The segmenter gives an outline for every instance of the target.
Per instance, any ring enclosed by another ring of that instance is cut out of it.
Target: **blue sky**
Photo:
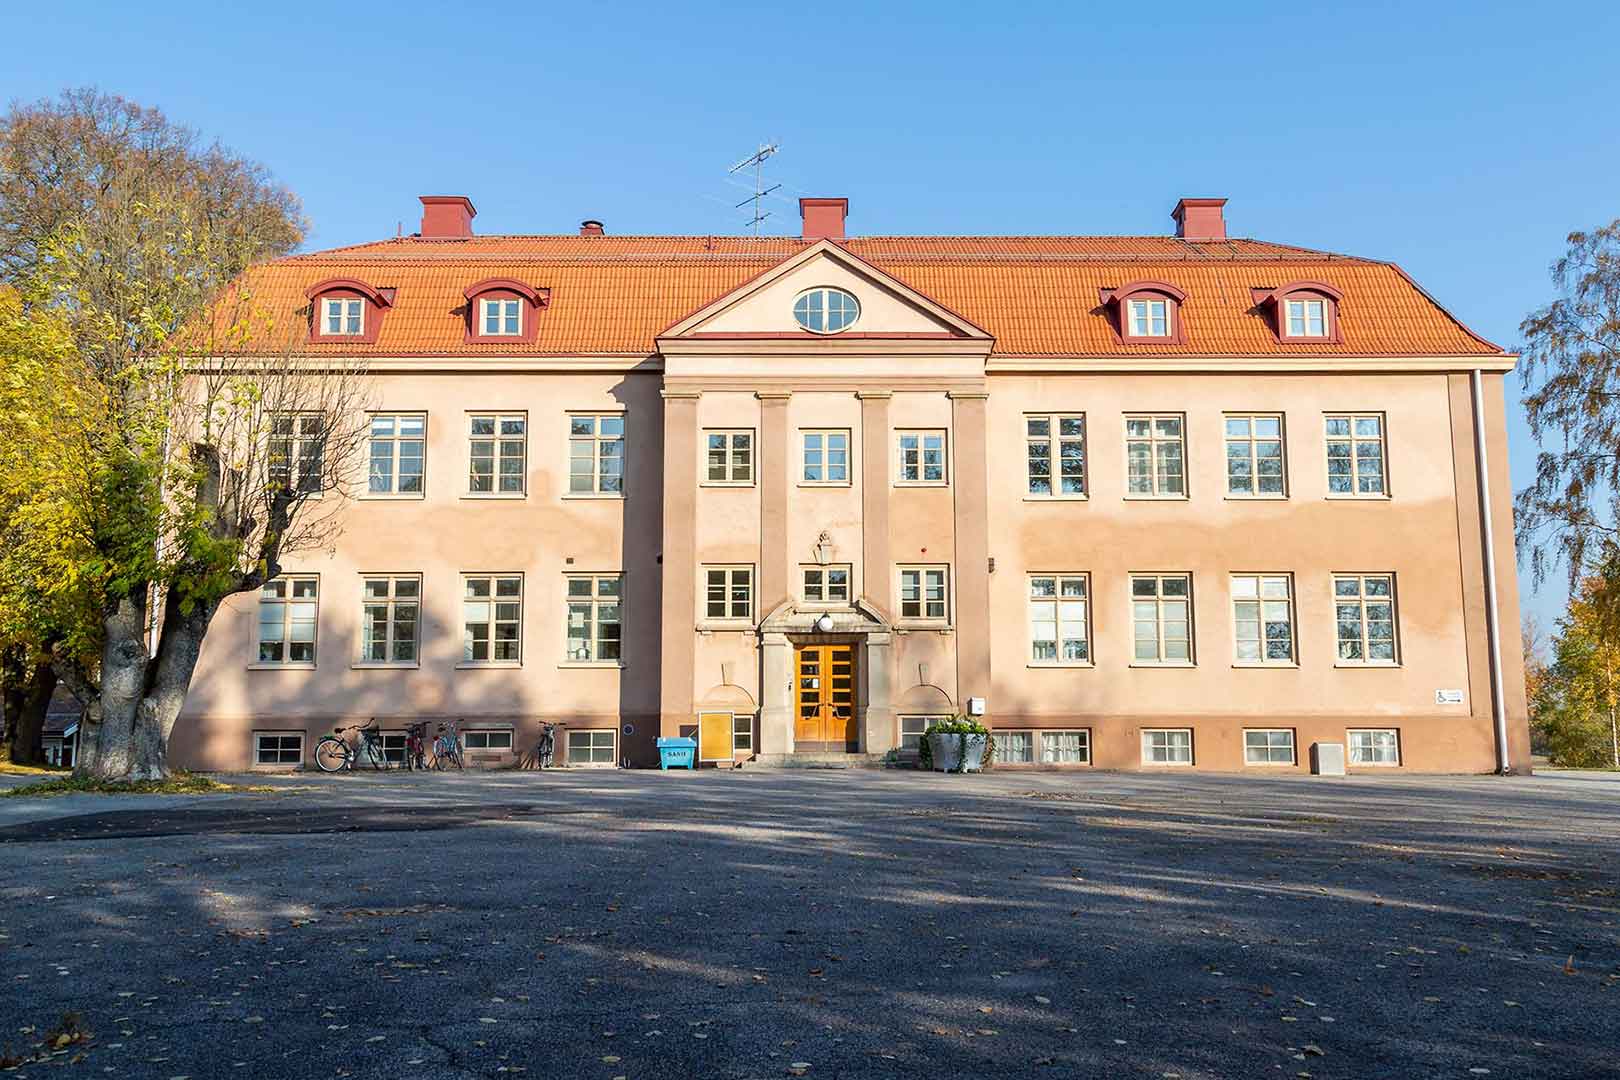
[[[1567,2],[1536,9],[1509,3],[1222,4],[931,4],[685,5],[655,4],[460,5],[400,2],[347,8],[173,3],[83,0],[0,12],[0,40],[10,43],[0,77],[0,96],[27,99],[89,84],[150,104],[264,162],[303,198],[317,248],[413,230],[421,192],[468,193],[476,202],[480,232],[565,232],[596,216],[613,232],[739,232],[742,219],[725,169],[766,138],[783,144],[769,176],[784,186],[767,231],[796,232],[798,195],[848,195],[853,233],[1167,233],[1169,210],[1180,195],[1226,195],[1233,233],[1396,260],[1486,338],[1513,346],[1522,315],[1551,296],[1546,271],[1568,232],[1620,217],[1620,143],[1612,103],[1620,99],[1620,67],[1612,61],[1620,4]],[[1534,450],[1515,408],[1511,419],[1515,486],[1528,478]],[[1562,609],[1559,582],[1533,597],[1524,582],[1526,604],[1548,622]]]

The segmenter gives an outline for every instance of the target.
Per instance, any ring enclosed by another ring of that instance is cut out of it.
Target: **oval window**
[[[799,295],[794,304],[794,315],[797,322],[805,329],[815,333],[835,333],[846,329],[855,323],[859,315],[859,303],[852,294],[836,288],[819,288],[809,290]]]

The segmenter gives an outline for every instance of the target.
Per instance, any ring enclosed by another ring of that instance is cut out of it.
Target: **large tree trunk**
[[[75,775],[109,779],[129,779],[138,757],[136,736],[137,720],[145,696],[149,658],[145,635],[146,591],[143,587],[122,600],[105,621],[106,640],[102,652],[99,692],[96,697],[98,709],[87,709],[80,731],[80,753],[75,763]]]
[[[168,743],[184,702],[209,624],[219,605],[215,604],[199,605],[185,612],[172,589],[167,595],[158,652],[138,716],[135,734],[135,754],[129,774],[133,779],[166,777],[170,771],[167,756]]]
[[[57,685],[57,676],[49,664],[30,665],[23,681],[15,685],[8,684],[5,691],[6,737],[10,759],[14,764],[44,765],[43,728],[50,701]]]

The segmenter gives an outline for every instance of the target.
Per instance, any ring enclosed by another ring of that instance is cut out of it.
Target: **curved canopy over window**
[[[1335,287],[1322,282],[1297,280],[1275,289],[1255,289],[1256,307],[1269,309],[1274,333],[1280,343],[1340,343],[1338,311],[1343,294]]]
[[[859,304],[855,296],[845,290],[829,287],[820,287],[802,292],[794,302],[794,316],[799,325],[810,332],[821,334],[838,333],[853,325],[858,319],[860,311]]]
[[[1180,310],[1187,294],[1174,285],[1154,280],[1138,280],[1116,288],[1101,288],[1099,295],[1102,304],[1111,311],[1120,339],[1125,342],[1164,343],[1180,344],[1185,342]]]

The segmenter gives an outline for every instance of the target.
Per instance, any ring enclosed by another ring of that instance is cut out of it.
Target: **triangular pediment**
[[[801,337],[808,342],[879,337],[990,341],[988,333],[911,287],[832,242],[823,239],[684,318],[660,335],[660,339],[751,338]],[[850,328],[835,334],[812,334],[799,325],[794,316],[794,302],[805,290],[832,287],[854,295],[860,306],[859,318]]]

